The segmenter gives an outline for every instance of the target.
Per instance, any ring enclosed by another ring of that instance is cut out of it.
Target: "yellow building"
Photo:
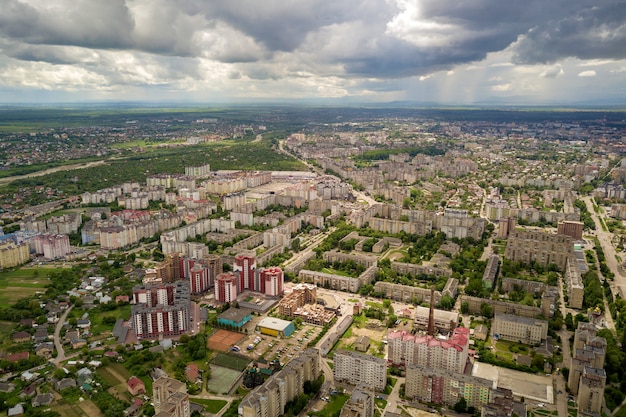
[[[23,242],[21,243],[16,243],[12,241],[8,241],[0,244],[0,268],[8,268],[20,265],[30,260],[30,249],[28,243]]]

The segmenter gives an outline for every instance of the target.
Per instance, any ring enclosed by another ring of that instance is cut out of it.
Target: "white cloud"
[[[561,65],[560,64],[556,64],[556,65],[546,68],[539,76],[542,78],[556,78],[560,77],[564,75],[564,71]]]
[[[505,84],[500,84],[492,86],[491,89],[492,91],[499,92],[504,92],[511,91],[512,87],[512,84],[510,83],[503,83]]]
[[[578,72],[578,77],[596,77],[596,75],[597,75],[595,70],[587,70],[579,73]]]

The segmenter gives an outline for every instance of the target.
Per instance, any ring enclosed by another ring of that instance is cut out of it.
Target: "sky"
[[[440,104],[578,105],[626,105],[626,0],[613,0],[0,0],[0,103],[32,103],[96,101],[132,101],[224,103],[259,102],[378,103],[400,101]]]

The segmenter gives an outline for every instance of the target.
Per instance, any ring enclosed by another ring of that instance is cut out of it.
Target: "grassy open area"
[[[332,274],[347,277],[354,277],[354,274],[351,274],[344,271],[338,270],[332,268],[324,267],[326,268],[322,268],[321,272],[329,274]]]
[[[226,400],[207,399],[199,398],[190,398],[190,402],[191,402],[203,405],[206,411],[212,414],[217,414],[227,404]]]
[[[21,268],[16,270],[0,273],[0,304],[5,305],[9,305],[14,303],[21,298],[29,297],[38,292],[45,292],[46,287],[49,283],[48,274],[56,269],[48,268]]]
[[[333,417],[338,416],[342,408],[349,398],[348,394],[338,394],[340,395],[331,396],[329,402],[325,405],[323,409],[317,412],[310,413],[310,415],[320,417]]]

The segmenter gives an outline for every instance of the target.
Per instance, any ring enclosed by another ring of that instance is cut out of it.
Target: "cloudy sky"
[[[537,104],[626,103],[626,1],[619,0],[0,0],[0,99],[1,103],[126,100],[229,102],[297,100],[325,100],[329,102],[384,102],[402,100],[448,104],[494,103],[515,104]]]

